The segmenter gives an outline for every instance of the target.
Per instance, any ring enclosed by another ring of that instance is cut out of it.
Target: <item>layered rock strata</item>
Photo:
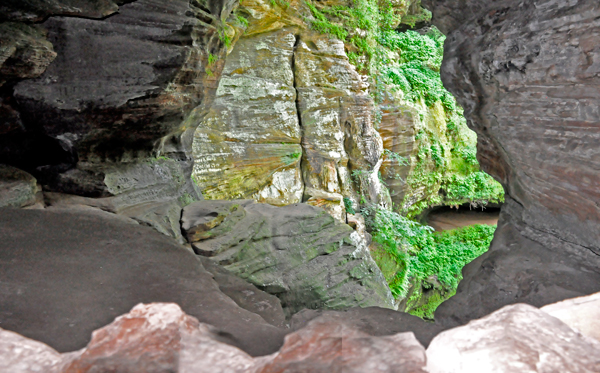
[[[448,0],[441,5],[439,22],[445,23],[451,32],[446,41],[442,78],[464,108],[469,124],[479,135],[479,159],[484,169],[502,182],[510,196],[510,203],[503,209],[496,237],[489,252],[465,268],[465,277],[455,297],[442,307],[437,315],[465,322],[471,317],[479,317],[503,305],[523,301],[539,306],[572,296],[589,294],[600,289],[600,196],[598,188],[600,173],[598,91],[600,50],[597,43],[600,9],[595,2],[545,0],[536,2],[489,2],[475,6],[470,10],[485,9],[459,26],[443,14],[450,9],[453,18],[464,17],[463,9],[452,11],[460,2]],[[468,311],[465,305],[478,302],[474,299],[484,300],[485,306]]]
[[[242,3],[243,8],[252,10],[246,34],[240,38],[227,58],[215,100],[212,104],[199,106],[188,120],[191,126],[197,126],[193,146],[195,162],[193,176],[209,199],[252,198],[260,202],[283,205],[304,201],[324,208],[340,221],[346,222],[344,196],[358,204],[362,194],[367,200],[388,205],[387,191],[381,184],[377,176],[381,164],[382,140],[372,124],[373,100],[367,93],[367,86],[348,60],[343,42],[329,36],[310,31],[299,15],[304,11],[300,3],[277,15],[278,6],[254,9],[257,4],[247,1]]]
[[[184,119],[195,106],[212,98],[223,63],[211,59],[226,56],[228,46],[244,27],[231,13],[238,3],[179,0],[166,2],[152,0],[87,2],[75,0],[48,2],[32,1],[24,2],[10,1],[2,5],[2,17],[11,21],[0,24],[0,82],[5,82],[0,95],[0,132],[0,162],[23,168],[37,178],[46,191],[73,194],[88,197],[117,197],[108,201],[119,211],[174,237],[180,238],[176,225],[182,206],[201,197],[200,192],[190,179],[192,163],[190,154],[192,129],[185,127]]]
[[[238,41],[227,59],[213,104],[206,110],[202,107],[197,109],[197,129],[194,135],[193,152],[195,160],[193,176],[207,199],[226,199],[253,198],[259,201],[279,205],[301,202],[303,193],[302,176],[300,171],[301,147],[301,130],[296,109],[296,95],[292,62],[296,37],[293,29],[282,30],[245,37]]]
[[[394,308],[393,298],[381,272],[371,257],[363,238],[349,226],[338,222],[322,209],[305,204],[297,204],[284,207],[276,207],[265,204],[257,204],[250,200],[228,201],[200,201],[185,207],[182,218],[182,230],[197,254],[208,257],[232,273],[248,281],[261,289],[278,297],[287,313],[292,314],[304,308],[318,308],[337,309],[373,306]]]

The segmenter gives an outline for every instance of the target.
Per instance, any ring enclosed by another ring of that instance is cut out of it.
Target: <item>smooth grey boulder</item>
[[[284,331],[268,323],[258,315],[239,307],[233,300],[222,293],[210,274],[195,255],[172,240],[148,227],[126,223],[122,217],[93,209],[41,210],[1,209],[0,217],[0,327],[43,342],[61,352],[79,349],[87,344],[93,331],[109,323],[120,314],[126,313],[135,305],[142,302],[173,302],[179,304],[185,312],[201,321],[215,326],[222,341],[239,347],[252,355],[264,355],[277,351],[283,342]]]
[[[35,178],[31,175],[23,171],[13,167],[5,165],[0,165],[0,207],[8,207],[19,208],[29,206],[35,204],[37,200],[37,196],[36,196],[40,189]]]
[[[240,201],[204,201],[196,202],[184,208],[182,216],[183,232],[197,254],[208,257],[234,274],[246,280],[267,292],[277,296],[288,313],[293,313],[305,308],[343,309],[347,308],[376,306],[393,309],[393,298],[382,274],[373,260],[363,239],[347,225],[337,222],[323,209],[305,204],[295,204],[281,208],[240,199]]]
[[[526,373],[559,372],[582,373],[600,372],[600,342],[583,336],[559,320],[534,307],[524,304],[517,304],[505,307],[481,319],[472,321],[467,325],[446,331],[435,337],[427,349],[427,367],[430,373],[510,373],[515,372]]]
[[[39,21],[51,15],[62,15],[77,16],[89,18],[103,18],[118,11],[118,5],[135,0],[96,0],[92,1],[88,0],[4,0],[0,6],[0,20]]]

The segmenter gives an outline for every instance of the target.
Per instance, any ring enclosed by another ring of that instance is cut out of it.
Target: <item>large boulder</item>
[[[40,194],[40,188],[37,183],[37,180],[31,175],[23,171],[13,167],[0,164],[0,207],[9,207],[18,208],[30,206],[36,203]]]
[[[254,355],[267,354],[276,351],[283,341],[283,331],[268,323],[258,315],[242,308],[220,291],[211,274],[204,269],[199,259],[191,252],[151,228],[138,225],[121,217],[100,211],[75,209],[63,210],[30,210],[2,209],[0,216],[0,314],[0,327],[46,343],[61,352],[79,349],[88,343],[92,331],[108,323],[140,302],[176,302],[188,314],[216,327],[221,341],[237,346]]]
[[[199,201],[184,208],[182,219],[182,230],[197,254],[208,257],[231,272],[279,298],[288,313],[296,312],[304,308],[320,308],[339,309],[360,306],[376,306],[393,308],[393,298],[381,272],[371,257],[365,242],[350,226],[338,222],[322,209],[305,204],[297,204],[281,207],[255,203],[250,200],[228,201]]]
[[[435,337],[427,349],[427,367],[430,373],[466,373],[485,372],[496,373],[525,372],[557,372],[590,373],[600,371],[600,342],[583,336],[559,320],[534,307],[524,304],[517,304],[505,307],[481,319],[472,321],[467,325],[446,331]]]
[[[129,313],[119,316],[110,324],[95,331],[89,344],[83,349],[75,352],[60,354],[46,345],[23,337],[17,334],[0,329],[0,368],[7,372],[22,373],[36,372],[55,373],[76,373],[105,371],[163,373],[260,373],[289,372],[405,372],[418,373],[425,372],[425,350],[411,333],[401,333],[384,337],[373,337],[352,327],[341,317],[324,320],[313,320],[308,326],[287,336],[284,345],[279,352],[266,356],[254,358],[241,350],[222,342],[221,331],[184,313],[177,304],[169,303],[137,304]]]
[[[208,258],[200,257],[201,262],[206,270],[211,273],[221,292],[229,297],[233,300],[241,307],[260,316],[270,324],[278,327],[287,328],[288,324],[280,301],[277,297],[266,292],[262,291],[252,284],[234,275],[219,265],[213,262]]]
[[[55,350],[45,344],[22,336],[16,333],[2,329],[0,329],[0,371],[4,372],[19,373],[44,372],[54,372],[61,364],[63,357]]]
[[[562,321],[573,329],[588,337],[596,339],[600,342],[600,292],[592,295],[570,299],[560,302],[544,306],[541,310]]]
[[[342,314],[335,317],[319,318],[312,321],[303,328],[286,336],[285,342],[281,350],[267,361],[258,371],[265,373],[283,372],[348,373],[376,372],[403,373],[425,373],[426,356],[424,348],[416,339],[413,333],[409,332],[377,337],[372,336],[355,328],[351,323],[347,322]]]
[[[207,373],[244,372],[253,371],[254,362],[251,356],[236,348],[219,341],[219,331],[209,325],[199,323],[197,319],[184,313],[177,304],[167,303],[138,304],[128,313],[117,318],[110,324],[94,332],[91,340],[85,349],[71,356],[65,356],[60,373],[76,373],[104,371],[131,372],[154,372]]]

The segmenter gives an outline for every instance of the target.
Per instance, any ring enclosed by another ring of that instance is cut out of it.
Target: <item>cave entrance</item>
[[[497,226],[500,213],[500,206],[496,205],[484,207],[474,207],[467,203],[459,206],[442,206],[429,211],[421,217],[421,222],[435,229],[435,232],[441,232],[480,224],[492,226]]]

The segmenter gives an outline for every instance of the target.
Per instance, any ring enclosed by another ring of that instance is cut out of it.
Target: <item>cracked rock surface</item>
[[[323,209],[304,204],[296,204],[283,207],[276,207],[247,200],[228,201],[198,201],[184,208],[182,219],[184,233],[197,254],[204,256],[261,289],[278,297],[287,313],[294,313],[304,308],[316,308],[337,309],[374,306],[394,308],[393,298],[382,274],[370,255],[364,239],[349,226],[338,222]]]

